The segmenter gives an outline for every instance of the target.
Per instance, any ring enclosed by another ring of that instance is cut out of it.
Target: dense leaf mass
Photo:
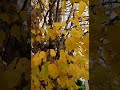
[[[85,12],[86,12],[88,5],[88,0],[67,0],[69,1],[63,0],[40,0],[36,3],[35,4],[36,0],[32,0],[33,7],[31,21],[32,19],[31,28],[32,28],[31,33],[31,48],[32,46],[31,55],[31,66],[32,70],[31,77],[32,77],[31,82],[32,87],[30,88],[33,90],[78,90],[78,86],[76,83],[78,79],[82,77],[86,80],[90,79],[89,78],[89,67],[88,63],[89,51],[89,29],[88,24],[86,24],[88,21],[88,17]]]

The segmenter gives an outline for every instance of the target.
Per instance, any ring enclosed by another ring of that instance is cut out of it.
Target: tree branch
[[[59,8],[59,6],[60,0],[58,0],[57,3],[56,13],[55,22],[57,22],[59,13],[58,14]]]
[[[20,12],[24,10],[28,1],[29,0],[25,0],[23,5],[20,11]]]

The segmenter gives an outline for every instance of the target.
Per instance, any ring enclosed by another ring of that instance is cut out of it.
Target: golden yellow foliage
[[[57,19],[55,18],[59,16],[54,17],[51,16],[53,20],[53,22],[48,21],[44,18],[42,19],[47,21],[44,21],[42,27],[38,27],[38,29],[37,31],[34,27],[31,31],[31,32],[33,36],[31,39],[31,43],[32,47],[36,50],[36,48],[40,48],[38,49],[37,49],[37,53],[34,53],[31,63],[32,67],[32,74],[31,76],[33,77],[31,83],[32,81],[32,90],[36,90],[34,89],[41,90],[53,90],[53,88],[55,88],[59,90],[67,89],[70,90],[78,90],[78,87],[75,82],[81,77],[87,80],[89,79],[89,67],[87,61],[88,63],[88,51],[89,35],[86,35],[83,29],[86,28],[88,31],[89,27],[82,27],[80,22],[80,18],[84,19],[83,18],[83,17],[85,14],[82,13],[85,11],[88,1],[89,0],[70,0],[73,4],[73,9],[71,8],[72,11],[74,8],[74,7],[78,7],[78,12],[76,10],[75,12],[71,11],[71,15],[74,14],[74,16],[73,17],[69,16],[67,21],[62,20],[64,21],[55,20]],[[61,14],[64,14],[65,12],[67,1],[63,0],[62,0],[60,8],[61,7],[62,7]],[[66,28],[71,21],[73,23],[73,27],[69,29]],[[45,9],[49,9],[50,7],[46,5],[48,4],[42,0],[44,7],[48,7]],[[50,4],[55,3],[49,1]],[[45,17],[49,18],[51,17],[47,16]],[[65,18],[59,17],[63,19]]]

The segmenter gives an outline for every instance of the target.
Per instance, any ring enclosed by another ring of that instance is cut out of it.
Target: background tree
[[[3,90],[29,90],[30,88],[30,73],[31,67],[30,69],[31,61],[30,63],[31,54],[30,39],[31,41],[30,32],[30,25],[31,27],[30,21],[31,23],[30,14],[30,9],[31,3],[30,5],[30,0],[0,0],[0,89]]]
[[[91,21],[90,30],[91,28],[90,35],[90,76],[89,85],[91,89],[92,90],[119,90],[120,88],[120,72],[118,69],[120,65],[120,50],[119,46],[120,46],[119,34],[120,16],[119,11],[120,7],[120,3],[119,0],[98,0],[96,3],[96,0],[91,0],[90,7],[90,23]]]

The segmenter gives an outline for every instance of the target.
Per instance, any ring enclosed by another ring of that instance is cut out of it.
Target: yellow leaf
[[[56,56],[56,53],[54,49],[50,49],[50,54],[52,57]]]
[[[36,90],[40,90],[40,84],[39,80],[38,80],[34,82],[35,88]]]
[[[46,37],[50,38],[51,37],[53,39],[57,38],[55,37],[57,36],[53,33],[55,33],[54,30],[49,29],[48,31],[48,35]]]
[[[54,64],[49,64],[48,67],[49,74],[51,78],[55,79],[59,74],[57,66],[53,63]]]
[[[45,30],[43,29],[40,30],[42,31],[40,32],[45,33]]]
[[[46,52],[42,51],[41,51],[39,55],[41,59],[42,57],[43,61],[44,62],[45,62],[47,58]]]
[[[80,1],[79,5],[78,9],[79,7],[79,13],[80,15],[85,11],[86,5],[83,1]]]
[[[46,52],[42,51],[40,52],[38,51],[32,58],[31,63],[33,68],[34,67],[40,65],[41,65],[42,60],[41,60],[42,58],[44,63],[46,60]]]
[[[39,67],[37,66],[33,68],[32,67],[31,74],[31,78],[34,82],[38,82],[40,78],[38,77],[40,73]]]
[[[66,62],[67,56],[66,57],[66,52],[64,50],[60,50],[60,58],[58,59],[63,60],[65,61],[63,62]]]
[[[68,65],[66,60],[62,59],[58,60],[57,59],[57,64],[60,76],[61,75],[65,75],[67,73],[68,69]]]
[[[41,65],[41,58],[39,58],[39,53],[41,52],[37,52],[33,57],[31,61],[32,68],[36,66]]]
[[[89,34],[85,34],[87,35],[84,35],[83,39],[83,43],[84,43],[87,49],[89,49]]]
[[[58,79],[57,77],[57,81],[59,85],[63,88],[65,88],[65,83],[66,85],[65,80],[68,78],[65,76],[61,75]]]
[[[80,26],[79,20],[78,17],[79,19],[78,14],[76,11],[75,15],[74,24],[78,26]]]
[[[78,90],[78,87],[75,82],[72,87],[73,87],[73,90]]]
[[[73,81],[72,80],[67,78],[65,81],[66,87],[69,88],[73,85]]]
[[[74,61],[74,57],[67,54],[67,60],[75,62]]]
[[[41,39],[40,35],[37,35],[36,37],[36,41],[39,41],[40,43]]]
[[[72,22],[73,22],[73,18],[70,18],[69,21]]]
[[[81,0],[88,6],[89,4],[89,0]]]
[[[41,36],[41,30],[36,30],[36,34],[40,34]]]
[[[32,34],[36,35],[36,31],[33,29],[31,30]]]
[[[66,24],[66,22],[61,22],[63,23],[59,22],[54,23],[54,26],[57,27],[65,26]]]
[[[63,0],[62,4],[62,8],[65,9],[66,9],[66,2],[67,1]]]
[[[81,1],[82,0],[69,0],[73,3],[77,3]]]
[[[86,80],[89,80],[89,75],[88,71],[83,68],[82,68],[80,72],[82,77]]]
[[[66,50],[70,51],[75,49],[79,47],[79,39],[77,40],[78,39],[74,38],[70,37],[72,38],[68,38],[65,43],[66,47]],[[74,40],[76,39],[76,41]]]
[[[64,13],[64,11],[66,8],[66,1],[64,0],[62,2],[62,13]]]
[[[39,9],[40,8],[40,4],[36,4],[38,5],[35,5],[35,8]]]
[[[86,30],[89,31],[89,27],[86,27]]]
[[[33,44],[34,40],[35,39],[31,38],[31,44]]]
[[[68,68],[68,74],[73,76],[73,78],[77,80],[79,77],[80,79],[80,75],[81,75],[79,66],[76,64],[70,64]],[[74,73],[74,74],[73,75],[73,73]]]
[[[48,82],[48,84],[46,88],[46,90],[53,90],[53,87],[51,83],[53,82]]]
[[[47,81],[49,72],[48,71],[48,63],[45,63],[42,67],[42,69],[40,73],[40,77],[42,81],[43,80]]]

